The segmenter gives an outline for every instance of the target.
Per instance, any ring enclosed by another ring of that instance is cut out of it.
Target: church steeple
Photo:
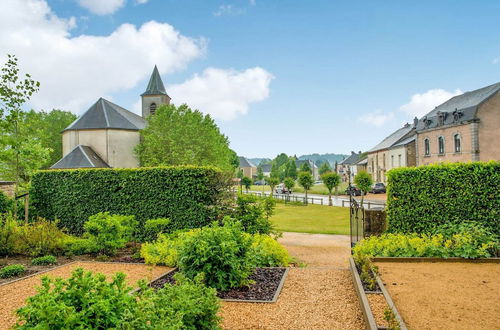
[[[161,105],[165,104],[169,105],[171,99],[166,92],[165,88],[156,65],[155,65],[145,92],[141,94],[142,100],[142,114],[144,118],[150,115],[154,115],[157,108]]]

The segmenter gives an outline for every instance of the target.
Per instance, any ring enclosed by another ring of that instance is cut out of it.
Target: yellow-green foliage
[[[266,235],[258,234],[254,234],[252,238],[253,241],[251,247],[255,262],[256,266],[261,267],[286,266],[291,262],[291,258],[287,250],[275,239],[270,236]]]
[[[155,242],[145,243],[142,244],[140,254],[147,264],[159,265],[163,265],[171,267],[176,267],[178,262],[179,254],[179,250],[184,240],[189,236],[194,234],[199,229],[195,229],[187,232],[178,232],[171,234],[160,234]]]

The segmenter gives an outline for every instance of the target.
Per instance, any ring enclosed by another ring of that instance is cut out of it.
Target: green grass
[[[349,235],[349,208],[335,207],[316,205],[300,206],[277,203],[275,213],[271,218],[271,222],[275,225],[278,230],[286,232],[323,233],[321,234],[338,234]]]
[[[320,184],[318,185],[314,185],[308,192],[308,193],[313,194],[328,195],[328,190],[324,184]],[[250,189],[251,191],[262,192],[264,187],[264,192],[269,192],[271,188],[267,185],[263,186],[252,185]],[[339,194],[343,194],[348,184],[346,183],[341,183],[338,188],[338,190]],[[293,188],[293,192],[301,193],[305,192],[303,188],[297,185]],[[332,193],[334,194],[334,190]]]

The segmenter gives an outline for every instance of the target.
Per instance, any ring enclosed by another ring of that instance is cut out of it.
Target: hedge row
[[[108,211],[113,214],[134,215],[142,227],[146,220],[158,218],[170,218],[172,222],[172,229],[194,228],[209,224],[216,215],[217,209],[225,195],[227,188],[223,173],[218,168],[208,167],[179,166],[175,167],[141,168],[133,169],[88,169],[40,171],[33,176],[30,197],[35,215],[50,219],[59,219],[61,225],[67,228],[70,233],[80,235],[83,231],[83,224],[90,216],[99,212]]]
[[[457,223],[467,220],[473,220],[492,230],[495,234],[500,235],[500,162],[489,162],[459,163],[395,169],[388,172],[388,184],[387,211],[389,227],[389,231],[406,233],[415,232],[420,233],[431,232],[437,227],[444,224]]]

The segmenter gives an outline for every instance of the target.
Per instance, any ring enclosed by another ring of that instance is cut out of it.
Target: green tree
[[[277,178],[281,181],[284,179],[285,175],[286,165],[288,161],[288,156],[284,153],[280,153],[272,162],[271,172],[270,176],[273,177]]]
[[[274,192],[275,187],[279,184],[279,182],[278,178],[272,177],[271,177],[266,180],[268,185],[269,185],[271,189],[270,196],[272,196]]]
[[[298,175],[298,181],[299,185],[303,187],[305,192],[306,202],[307,205],[308,191],[312,186],[314,183],[313,177],[312,177],[311,173],[305,171],[301,171]]]
[[[293,178],[287,177],[289,178],[285,178],[284,183],[285,187],[291,192],[295,185],[295,180]]]
[[[193,110],[185,104],[178,107],[174,105],[163,105],[158,108],[155,115],[147,117],[148,125],[141,132],[141,143],[135,148],[142,166],[182,165],[215,166],[230,172],[234,171],[235,161],[234,153],[229,147],[229,139],[221,133],[213,119],[197,110]]]
[[[370,190],[372,185],[373,185],[373,181],[371,176],[368,172],[364,171],[361,171],[357,173],[357,174],[354,178],[354,182],[356,185],[361,191],[361,208],[363,205],[364,195]]]
[[[291,178],[295,180],[297,179],[297,170],[295,160],[292,156],[292,158],[290,158],[286,165],[285,176]]]
[[[312,170],[308,160],[304,161],[300,167],[300,171],[303,172],[313,173],[312,172]]]
[[[246,176],[244,176],[241,180],[242,185],[245,186],[246,191],[248,194],[248,191],[250,188],[252,184],[252,179]]]
[[[331,206],[333,205],[331,195],[332,195],[332,191],[335,187],[335,192],[336,196],[338,194],[337,190],[341,180],[340,176],[337,173],[333,172],[325,172],[321,177],[325,186],[326,186],[329,192],[329,205]]]
[[[322,175],[326,173],[331,171],[332,170],[330,165],[328,161],[326,161],[322,163],[318,171],[320,175]]]
[[[0,175],[5,179],[10,179],[16,182],[16,194],[19,190],[20,186],[28,183],[33,172],[41,167],[47,160],[50,150],[42,145],[39,138],[34,138],[28,134],[29,130],[25,125],[26,113],[22,108],[39,89],[40,83],[32,79],[30,75],[26,74],[23,79],[20,75],[16,57],[12,55],[8,55],[8,60],[1,70],[0,81]]]
[[[264,186],[263,182],[264,178],[264,174],[263,171],[262,166],[260,163],[257,167],[257,173],[256,177],[258,181],[260,181],[261,186],[262,184],[262,190],[264,193]]]
[[[244,176],[243,169],[240,168],[236,170],[236,177],[241,180],[239,180],[240,193],[242,193],[242,184],[243,184],[242,180]]]

